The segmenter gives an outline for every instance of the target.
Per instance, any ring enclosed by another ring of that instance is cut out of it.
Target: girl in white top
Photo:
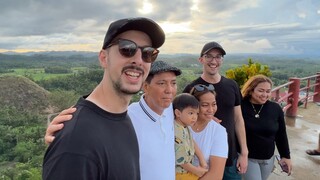
[[[201,180],[211,179],[222,179],[224,171],[226,160],[228,156],[228,150],[227,133],[224,127],[212,119],[216,119],[214,115],[217,109],[214,89],[213,85],[206,86],[199,84],[194,86],[190,93],[197,98],[200,103],[198,118],[196,122],[190,129],[193,137],[195,141],[198,145],[204,156],[209,166],[209,170],[205,175],[201,177]],[[199,160],[195,158],[194,162],[196,166],[199,166]]]

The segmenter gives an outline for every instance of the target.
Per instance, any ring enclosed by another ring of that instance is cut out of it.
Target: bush
[[[271,75],[271,72],[268,66],[264,65],[262,65],[259,63],[254,63],[252,59],[250,57],[248,60],[248,64],[245,64],[240,67],[237,67],[233,69],[230,69],[226,71],[226,77],[232,79],[236,81],[240,88],[241,88],[248,79],[253,76],[258,74],[262,74],[268,77],[272,76]]]

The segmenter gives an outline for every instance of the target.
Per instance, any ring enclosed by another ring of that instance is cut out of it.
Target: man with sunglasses
[[[127,108],[130,102],[132,95],[140,91],[141,87],[149,72],[152,63],[156,58],[159,52],[157,49],[165,42],[165,36],[163,31],[159,25],[150,19],[144,18],[131,18],[129,19],[122,19],[111,23],[105,37],[102,49],[99,54],[99,58],[100,64],[104,70],[103,78],[99,85],[88,95],[80,98],[75,106],[77,109],[73,114],[72,120],[64,123],[64,128],[56,134],[54,140],[47,149],[44,159],[43,168],[43,179],[140,179],[139,158],[139,151],[137,137],[132,123],[127,113]]]
[[[141,96],[140,101],[130,104],[128,110],[128,114],[131,118],[137,137],[139,146],[140,158],[140,172],[142,180],[164,180],[175,180],[175,161],[174,138],[174,118],[172,105],[172,101],[176,94],[177,90],[176,77],[181,74],[181,70],[163,61],[157,61],[152,63],[150,72],[143,85],[144,94]],[[76,108],[70,108],[63,111],[56,117],[53,120],[48,127],[45,137],[46,143],[51,143],[55,132],[63,128],[60,123],[71,120],[70,116]]]
[[[197,84],[202,84],[207,86],[211,84],[213,85],[217,94],[216,100],[217,102],[217,111],[215,116],[222,121],[221,125],[225,127],[227,131],[228,135],[229,154],[227,160],[223,180],[234,179],[241,179],[241,174],[245,173],[247,168],[248,158],[248,151],[246,141],[244,122],[242,115],[241,108],[241,95],[240,90],[238,86],[235,81],[226,78],[220,75],[219,71],[221,66],[222,66],[223,58],[226,53],[222,46],[216,42],[209,42],[203,46],[199,59],[198,58],[199,62],[203,65],[203,72],[201,76],[186,86],[183,92],[190,92],[193,86]],[[240,146],[240,153],[238,156],[237,149],[237,144],[241,145]]]

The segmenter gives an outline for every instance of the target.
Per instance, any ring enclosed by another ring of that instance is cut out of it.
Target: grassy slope
[[[49,104],[48,99],[48,94],[50,93],[29,79],[22,76],[2,75],[0,78],[0,102],[2,106],[6,105],[15,107],[20,110],[25,110],[29,111],[40,112],[47,108]]]

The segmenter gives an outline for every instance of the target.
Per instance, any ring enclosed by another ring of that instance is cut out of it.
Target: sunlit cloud
[[[266,50],[273,48],[273,45],[266,39],[262,39],[254,41],[247,41],[240,39],[234,40],[230,40],[228,39],[221,42],[222,46],[224,46],[227,52],[240,53],[253,53],[251,52],[260,53],[266,53]],[[240,47],[242,48],[239,48]]]
[[[199,11],[198,2],[200,0],[192,0],[193,3],[190,9],[190,10],[195,11]]]
[[[60,50],[67,51],[99,51],[108,26],[114,20],[127,17],[145,16],[159,23],[164,30],[166,35],[165,44],[160,48],[162,54],[170,53],[187,53],[198,54],[204,44],[209,41],[216,41],[222,44],[228,53],[244,52],[257,53],[309,53],[320,54],[318,49],[320,36],[320,0],[301,1],[283,0],[272,0],[268,1],[254,0],[221,1],[215,0],[196,0],[182,1],[164,0],[160,1],[152,0],[133,1],[129,0],[118,0],[114,1],[98,0],[91,1],[81,0],[56,0],[45,3],[38,1],[22,1],[18,3],[7,1],[1,4],[0,9],[1,14],[0,19],[0,52],[7,51],[56,51]]]
[[[299,13],[298,16],[299,17],[304,19],[304,17],[305,19],[307,15],[304,13]]]
[[[185,32],[192,32],[192,29],[190,27],[190,22],[174,23],[168,22],[164,22],[160,24],[164,31],[166,33],[171,34],[169,33]]]
[[[153,5],[147,0],[143,0],[142,7],[141,9],[138,9],[138,13],[139,12],[142,14],[148,14],[152,12],[153,10]]]

